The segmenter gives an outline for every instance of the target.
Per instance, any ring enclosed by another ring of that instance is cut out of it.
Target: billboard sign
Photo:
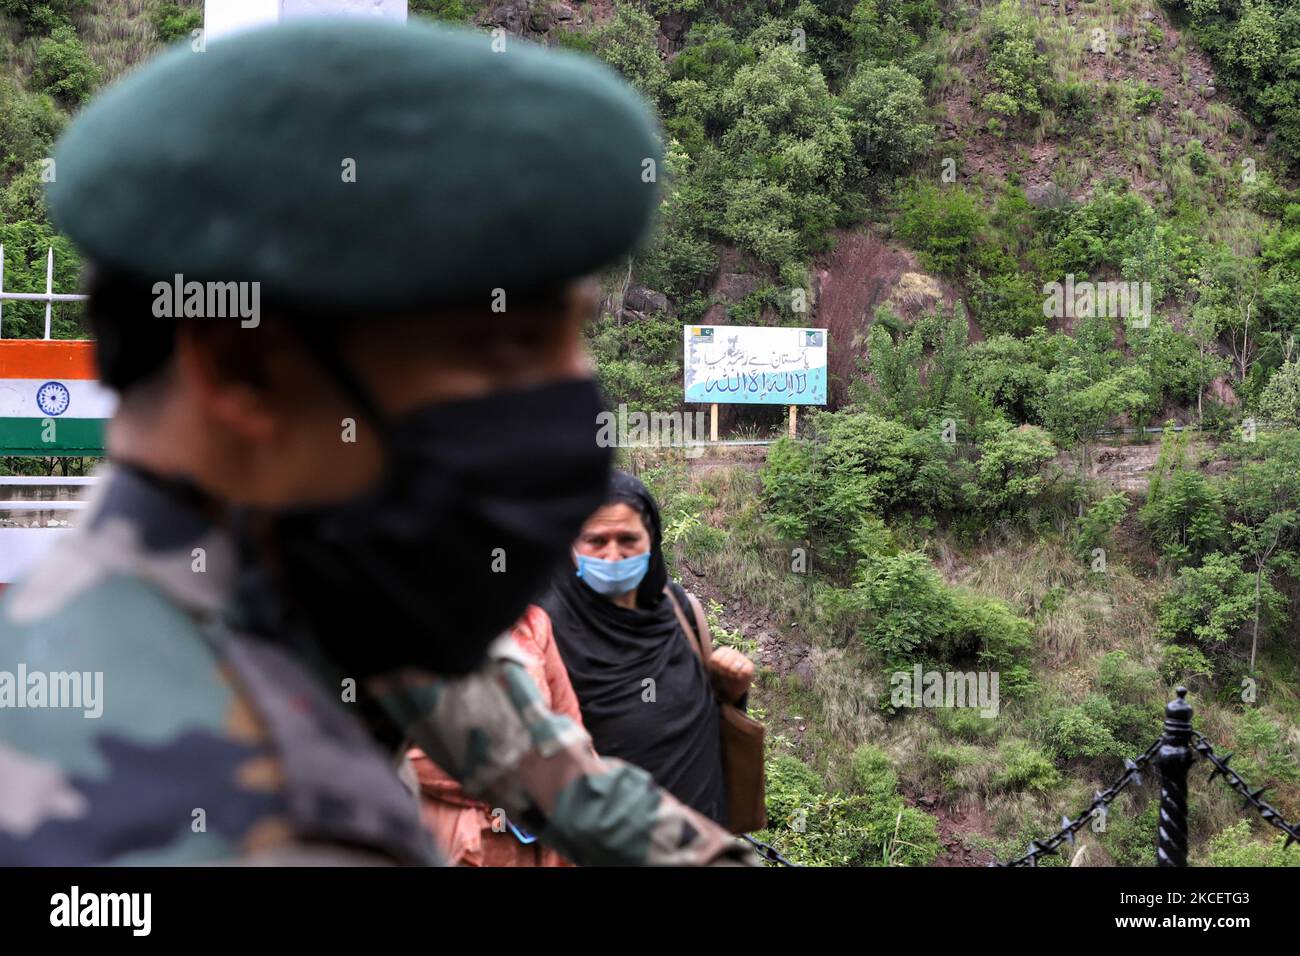
[[[688,325],[684,327],[684,354],[683,369],[686,403],[719,403],[798,405],[823,405],[827,399],[827,330],[804,328]]]

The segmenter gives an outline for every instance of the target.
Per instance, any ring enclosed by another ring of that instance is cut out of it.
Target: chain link
[[[1264,820],[1288,835],[1283,847],[1288,849],[1293,842],[1300,842],[1300,828],[1295,824],[1289,823],[1270,805],[1259,798],[1267,788],[1263,787],[1253,791],[1241,776],[1228,765],[1234,754],[1230,753],[1224,757],[1219,757],[1208,739],[1198,732],[1193,731],[1193,749],[1197,754],[1211,763],[1214,767],[1208,779],[1212,780],[1219,776],[1223,777],[1227,785],[1244,798],[1243,808],[1252,807],[1259,813]]]
[[[1161,745],[1162,738],[1158,738],[1140,757],[1125,761],[1125,772],[1106,790],[1097,792],[1088,808],[1076,819],[1062,818],[1062,829],[1046,840],[1032,840],[1027,854],[1005,863],[991,862],[991,867],[1035,867],[1040,856],[1056,855],[1057,848],[1064,842],[1074,845],[1076,832],[1107,807],[1131,783],[1141,784],[1140,772],[1152,759]],[[1197,731],[1193,731],[1192,751],[1215,766],[1208,779],[1222,776],[1228,785],[1244,798],[1243,808],[1253,807],[1264,820],[1288,836],[1283,848],[1300,841],[1300,827],[1287,822],[1278,811],[1260,799],[1267,787],[1252,791],[1247,783],[1228,764],[1234,755],[1218,756],[1209,740]]]
[[[753,845],[764,860],[771,863],[775,863],[789,867],[799,867],[800,865],[793,863],[786,859],[772,846],[756,839],[747,834],[742,834],[743,839]]]
[[[1062,828],[1047,840],[1032,840],[1027,854],[1005,863],[991,862],[991,867],[1036,867],[1039,858],[1043,856],[1056,855],[1056,849],[1064,842],[1074,845],[1076,832],[1088,824],[1095,816],[1105,813],[1110,804],[1132,783],[1140,784],[1142,771],[1153,758],[1162,742],[1158,738],[1144,753],[1135,759],[1125,759],[1125,771],[1107,790],[1097,791],[1088,808],[1073,821],[1066,817],[1062,818]]]

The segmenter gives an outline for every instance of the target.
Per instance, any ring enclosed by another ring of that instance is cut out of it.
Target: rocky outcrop
[[[646,314],[658,312],[670,315],[676,315],[675,309],[665,294],[650,289],[643,286],[630,286],[624,298],[624,310]]]
[[[574,7],[558,2],[530,2],[526,0],[506,0],[482,10],[475,19],[479,26],[503,28],[509,33],[542,42],[548,34],[557,28],[566,29],[584,25],[584,17]]]

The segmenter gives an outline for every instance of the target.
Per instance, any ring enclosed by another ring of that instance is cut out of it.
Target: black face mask
[[[481,663],[487,646],[543,591],[586,520],[602,503],[613,451],[595,442],[596,417],[603,407],[595,382],[581,379],[427,407],[383,427],[389,457],[385,477],[377,489],[346,505],[278,513],[272,523],[280,568],[271,588],[306,626],[314,642],[335,666],[357,679],[410,667],[451,675],[465,673]]]

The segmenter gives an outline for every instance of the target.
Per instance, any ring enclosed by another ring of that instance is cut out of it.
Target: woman
[[[720,742],[718,699],[743,708],[754,673],[753,663],[732,647],[712,648],[707,633],[699,635],[702,655],[695,649],[696,634],[686,634],[680,619],[695,620],[696,599],[674,584],[676,601],[684,613],[680,618],[666,589],[669,583],[662,552],[659,508],[643,484],[628,473],[615,471],[605,505],[587,520],[574,546],[574,569],[561,575],[541,603],[549,616],[558,647],[580,705],[583,721],[598,754],[622,759],[646,769],[658,784],[701,813],[726,826],[727,806]]]
[[[419,784],[422,820],[451,865],[472,866],[564,866],[571,865],[556,852],[544,846],[492,808],[465,795],[459,783],[444,771],[417,747],[408,751]],[[545,611],[530,605],[512,629],[512,638],[530,659],[526,669],[539,690],[543,702],[550,711],[570,718],[582,726],[578,703],[553,639],[549,620]]]

